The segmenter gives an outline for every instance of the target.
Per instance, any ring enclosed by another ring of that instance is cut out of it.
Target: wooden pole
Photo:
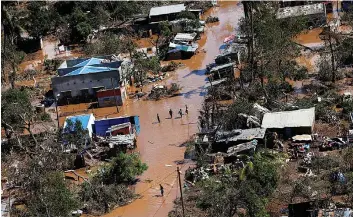
[[[183,199],[182,188],[181,183],[180,172],[179,167],[177,167],[177,171],[179,180],[179,185],[180,189],[181,199],[182,209],[183,217],[185,217],[185,213]]]

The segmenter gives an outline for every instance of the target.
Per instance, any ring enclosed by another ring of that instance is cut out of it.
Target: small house
[[[127,71],[132,65],[127,61],[118,60],[115,56],[105,56],[103,57],[98,57],[68,60],[64,61],[57,70],[58,76],[52,78],[52,85],[54,96],[58,96],[58,101],[64,103],[68,103],[72,101],[85,102],[89,102],[89,98],[96,98],[98,90],[106,89],[119,88],[124,87],[127,83],[125,79]]]
[[[263,119],[261,128],[267,128],[269,131],[278,133],[278,134],[282,135],[286,138],[290,138],[296,135],[307,134],[312,134],[314,126],[315,120],[315,107],[311,108],[291,111],[276,112],[270,113],[265,113]]]
[[[218,65],[213,68],[208,72],[206,73],[208,74],[212,77],[212,81],[224,78],[228,78],[229,77],[234,76],[234,63],[228,63],[226,64]]]
[[[99,107],[104,107],[115,106],[117,105],[122,106],[127,96],[126,92],[125,87],[119,87],[121,88],[108,89],[104,89],[97,91],[96,95],[97,95]]]
[[[126,128],[126,125],[120,125],[126,123],[131,123],[132,132],[130,133],[139,134],[140,130],[140,126],[139,117],[137,116],[127,116],[125,117],[118,117],[95,120],[94,125],[94,133],[98,136],[105,136],[110,135],[111,132],[115,132],[118,134],[119,131],[115,131],[113,130],[119,129]]]
[[[184,4],[176,4],[174,5],[169,5],[158,7],[154,7],[150,9],[149,18],[150,23],[165,21],[171,21],[176,19],[178,14],[181,12],[186,10],[186,8]]]
[[[82,129],[88,132],[89,138],[92,138],[93,130],[92,125],[94,124],[95,118],[93,115],[94,114],[83,114],[85,115],[70,116],[66,117],[63,128],[64,128],[64,132],[73,133],[75,133],[75,129],[74,127],[76,122],[78,121],[81,123]],[[70,130],[68,127],[68,123],[70,120],[73,124],[73,128],[72,126]]]
[[[170,49],[167,54],[167,58],[168,60],[177,59],[184,59],[189,58],[194,55],[199,46],[198,45],[198,44],[194,42],[196,39],[197,33],[178,33],[173,40],[169,45],[169,49]]]
[[[164,6],[156,7],[151,8],[149,14],[149,22],[152,23],[158,23],[164,21],[172,21],[177,19],[178,14],[180,14],[182,12],[187,10],[186,7],[184,4],[177,4],[173,5],[168,5]],[[198,18],[200,18],[201,12],[203,10],[199,9],[191,9],[187,11],[192,13]]]

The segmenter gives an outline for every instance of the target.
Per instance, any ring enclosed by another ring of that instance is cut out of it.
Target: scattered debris
[[[210,23],[219,22],[219,18],[218,17],[208,16],[205,21],[206,23]]]

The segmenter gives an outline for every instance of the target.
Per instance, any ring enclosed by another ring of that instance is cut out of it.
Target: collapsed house
[[[250,146],[246,143],[256,140],[256,144],[264,144],[264,141],[266,133],[266,129],[258,128],[251,128],[249,129],[238,129],[230,131],[222,131],[210,130],[198,133],[195,140],[196,146],[196,151],[199,152],[205,150],[210,149],[212,153],[219,153],[217,152],[227,153],[232,146],[233,148],[233,152],[240,152],[248,149],[245,147],[252,147],[250,144]],[[233,147],[237,146],[241,144],[244,144],[238,148]]]
[[[250,141],[255,140],[262,144],[264,143],[265,133],[266,133],[266,129],[260,128],[252,128],[250,129],[238,129],[230,131],[220,131],[216,132],[215,136],[214,141],[212,144],[212,151],[217,152],[227,152],[230,147],[236,146],[239,144],[250,142]]]
[[[198,44],[195,42],[196,40],[197,33],[178,33],[170,43],[169,45],[169,49],[170,49],[167,53],[167,57],[165,57],[169,60],[174,59],[182,59],[189,58],[193,55],[194,55],[196,51],[198,48]]]
[[[210,69],[209,72],[206,72],[211,78],[212,81],[219,80],[219,79],[228,78],[234,76],[234,63],[229,63],[225,64],[219,65]]]
[[[284,138],[290,138],[296,135],[305,134],[312,134],[314,126],[315,120],[315,107],[311,108],[291,111],[276,112],[270,113],[265,113],[263,118],[261,127],[267,129],[272,132],[275,132],[279,134],[284,136]]]
[[[236,64],[240,64],[241,56],[245,54],[246,50],[246,46],[243,44],[236,43],[232,43],[226,47],[227,48],[223,50],[221,54],[217,55],[215,58],[215,63],[218,65],[224,64],[232,62],[235,62]]]

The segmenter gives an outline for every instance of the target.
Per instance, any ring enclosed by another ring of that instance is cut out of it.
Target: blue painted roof
[[[115,68],[106,67],[90,66],[84,66],[79,68],[75,70],[74,70],[69,73],[63,76],[71,76],[83,74],[97,73],[102,72],[112,71],[116,71],[119,69]]]
[[[88,59],[80,63],[73,66],[74,67],[80,67],[94,65],[101,64],[101,63],[104,59],[95,58],[91,58],[89,59]]]
[[[74,124],[76,121],[80,121],[82,125],[82,127],[84,130],[88,128],[88,124],[91,116],[91,114],[84,114],[86,115],[71,116],[66,118],[64,126],[65,129],[66,127],[68,119],[69,120],[71,120]]]
[[[111,126],[129,122],[134,125],[135,125],[135,129],[138,135],[140,131],[139,118],[138,116],[128,116],[126,117],[117,117],[104,119],[96,120],[95,121],[94,127],[96,135],[105,136],[107,131]]]

